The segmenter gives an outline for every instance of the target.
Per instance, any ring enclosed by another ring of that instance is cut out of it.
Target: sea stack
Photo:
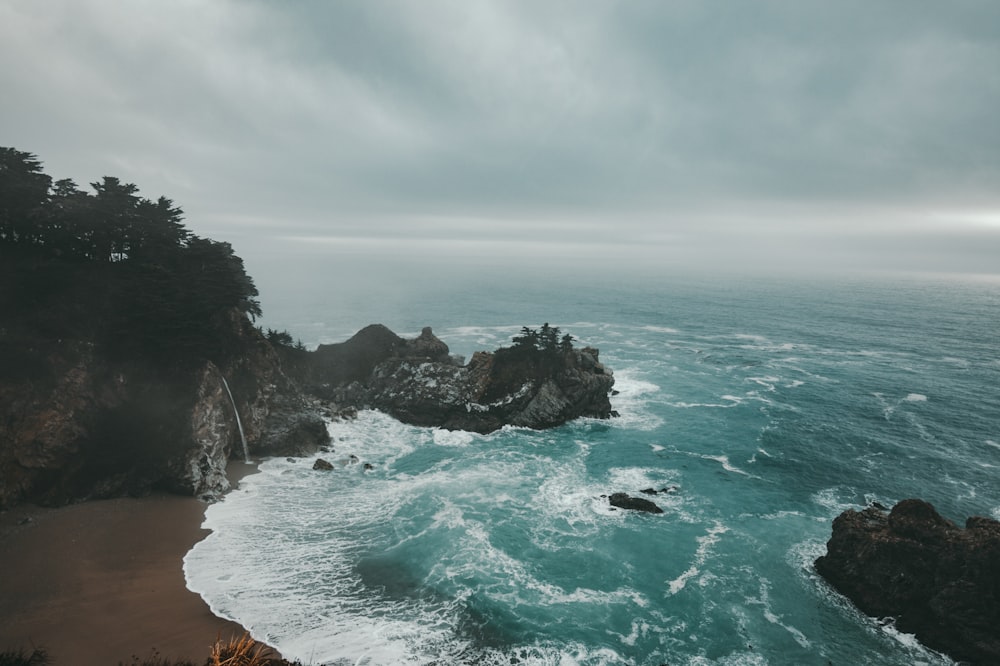
[[[899,631],[913,634],[928,647],[947,653],[955,659],[976,664],[1000,664],[1000,533],[1000,522],[985,517],[970,517],[963,529],[939,515],[931,504],[916,498],[899,502],[888,512],[872,506],[861,511],[847,510],[834,520],[832,536],[827,545],[827,554],[815,560],[816,569],[828,582],[869,616],[894,618]]]

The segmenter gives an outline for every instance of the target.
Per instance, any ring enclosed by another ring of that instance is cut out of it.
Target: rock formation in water
[[[288,365],[298,368],[303,384],[316,395],[341,405],[378,409],[410,424],[487,433],[508,425],[540,429],[556,426],[578,417],[608,418],[614,415],[609,398],[614,382],[613,374],[599,362],[597,349],[577,349],[566,343],[561,348],[510,347],[491,352],[477,352],[467,364],[449,355],[448,347],[426,327],[418,338],[405,340],[380,324],[367,327],[344,343],[320,346],[315,352],[295,352]]]
[[[985,517],[969,517],[964,529],[940,516],[930,503],[910,498],[899,503],[889,512],[872,506],[861,511],[848,510],[835,519],[826,554],[815,561],[816,569],[828,582],[869,616],[895,618],[897,629],[915,635],[924,644],[960,660],[976,664],[1000,664],[1000,522]]]
[[[641,498],[633,497],[624,492],[612,493],[609,498],[609,502],[612,506],[623,509],[658,514],[663,513],[662,509],[652,501]]]

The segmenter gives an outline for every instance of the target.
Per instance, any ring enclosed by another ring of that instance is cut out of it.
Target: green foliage
[[[498,349],[494,354],[494,362],[492,366],[490,387],[482,399],[489,401],[516,392],[525,380],[542,381],[555,376],[567,366],[573,350],[573,337],[568,334],[560,336],[561,330],[546,323],[539,329],[522,327],[520,334],[512,338],[513,346]]]
[[[41,172],[41,164],[34,155],[6,147],[0,147],[0,242],[37,242],[37,227],[36,223],[40,216],[40,208],[46,202],[51,181],[50,177]]]
[[[305,351],[305,346],[300,339],[293,339],[292,335],[287,330],[279,331],[269,328],[265,333],[261,332],[271,344],[277,347],[282,347],[291,348],[296,350]]]
[[[69,179],[52,182],[35,156],[12,148],[0,148],[0,285],[0,307],[14,327],[52,338],[87,337],[98,340],[118,355],[144,355],[167,364],[217,358],[232,351],[233,325],[225,313],[234,310],[253,319],[261,315],[258,291],[230,244],[194,236],[183,224],[182,211],[164,196],[154,200],[141,197],[136,186],[109,175],[91,184],[93,195],[82,191]]]
[[[526,326],[521,328],[521,334],[513,338],[513,350],[522,353],[540,352],[546,354],[568,353],[573,350],[573,337],[567,333],[560,338],[561,330],[557,327],[551,327],[548,323],[544,323],[540,330],[532,329]]]

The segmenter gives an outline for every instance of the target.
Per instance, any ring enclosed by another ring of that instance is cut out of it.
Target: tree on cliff
[[[42,172],[40,163],[35,155],[6,147],[0,147],[0,242],[9,243],[28,243],[37,241],[34,233],[40,210],[46,201],[51,183],[51,178]]]
[[[232,308],[253,319],[261,315],[257,289],[230,244],[194,236],[183,224],[183,211],[165,196],[154,200],[141,197],[137,186],[108,175],[91,184],[93,195],[80,190],[71,179],[53,182],[34,155],[11,148],[0,148],[0,259],[6,264],[0,289],[0,306],[11,319],[23,318],[25,330],[60,338],[90,335],[102,341],[115,354],[140,354],[170,361],[216,358],[232,346],[224,339],[231,328],[220,314]]]
[[[538,352],[548,356],[570,353],[573,349],[573,336],[566,334],[560,338],[560,327],[552,327],[546,321],[539,331],[526,326],[521,328],[521,334],[512,338],[513,345],[510,349],[521,355],[530,355],[534,352]]]

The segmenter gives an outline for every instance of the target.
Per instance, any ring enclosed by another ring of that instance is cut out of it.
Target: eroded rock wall
[[[931,504],[910,498],[899,503],[889,512],[873,506],[860,511],[848,510],[835,519],[826,554],[815,561],[816,569],[828,582],[869,616],[895,618],[897,627],[902,631],[915,634],[920,641],[957,659],[977,664],[1000,664],[1000,544],[1000,522],[986,517],[970,517],[962,528],[940,516]]]
[[[137,361],[113,360],[99,354],[93,345],[82,341],[53,342],[33,355],[39,359],[28,372],[0,377],[0,508],[26,501],[55,505],[87,499],[146,493],[157,487],[211,499],[228,489],[225,471],[229,457],[244,457],[232,405],[222,383],[223,376],[229,382],[252,455],[302,454],[317,450],[329,437],[318,409],[283,372],[275,350],[245,318],[234,312],[228,317],[240,344],[222,367],[206,360],[192,371],[172,372]]]

